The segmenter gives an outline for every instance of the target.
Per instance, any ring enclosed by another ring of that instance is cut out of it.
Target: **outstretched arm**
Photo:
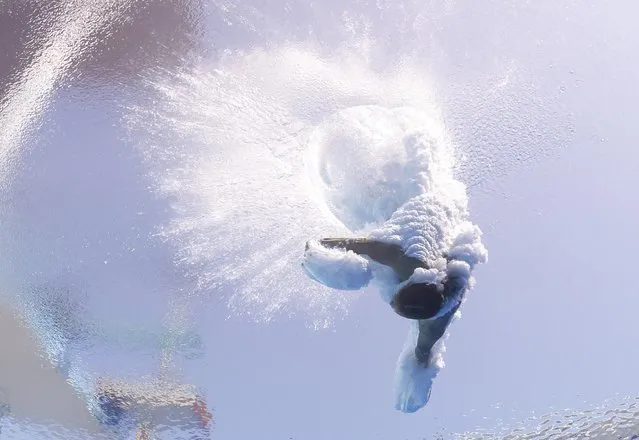
[[[327,248],[340,248],[352,251],[360,255],[364,255],[377,262],[392,268],[401,282],[407,280],[413,273],[415,269],[421,267],[426,268],[425,264],[416,258],[407,256],[400,245],[364,238],[325,238],[318,241],[321,245]]]

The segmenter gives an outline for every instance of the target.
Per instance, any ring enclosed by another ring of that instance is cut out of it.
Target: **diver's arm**
[[[434,319],[420,320],[419,323],[419,333],[416,347],[415,348],[415,355],[419,363],[425,366],[427,366],[429,362],[431,351],[434,345],[444,334],[453,317],[460,305],[459,303],[444,315]]]
[[[413,273],[415,269],[421,267],[426,269],[426,264],[416,258],[407,256],[400,245],[364,238],[325,238],[318,241],[323,246],[329,248],[340,248],[352,251],[358,254],[367,256],[377,262],[392,268],[401,282],[407,280]]]
[[[419,320],[419,332],[417,344],[415,348],[415,355],[419,363],[427,366],[432,348],[437,341],[443,336],[453,317],[461,304],[461,296],[466,288],[466,282],[463,278],[457,277],[448,277],[444,282],[443,298],[450,299],[454,297],[459,297],[459,302],[449,310],[446,314],[434,319],[429,319]]]

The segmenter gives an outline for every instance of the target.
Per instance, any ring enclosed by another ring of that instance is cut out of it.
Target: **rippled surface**
[[[600,439],[626,439],[631,440],[639,438],[639,398],[624,398],[609,401],[602,405],[592,406],[579,412],[572,409],[566,409],[538,416],[532,416],[514,428],[503,428],[499,431],[489,430],[485,432],[466,433],[461,435],[453,435],[454,439],[492,439],[511,440],[520,439],[529,440],[536,439],[540,440],[583,439],[591,438]]]

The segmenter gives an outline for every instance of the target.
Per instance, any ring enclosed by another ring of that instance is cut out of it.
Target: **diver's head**
[[[429,283],[411,283],[402,287],[394,296],[390,304],[396,313],[403,317],[410,319],[429,319],[436,315],[440,310],[444,302],[443,289],[441,285]]]

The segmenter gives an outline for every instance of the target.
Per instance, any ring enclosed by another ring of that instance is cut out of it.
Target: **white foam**
[[[344,109],[326,119],[311,134],[310,143],[314,160],[308,172],[315,185],[321,192],[322,200],[337,219],[351,230],[359,232],[378,226],[389,218],[401,206],[412,198],[424,192],[436,175],[442,173],[438,168],[440,162],[432,160],[432,156],[438,154],[435,150],[444,148],[444,137],[440,126],[430,114],[413,107],[388,108],[378,105],[364,105]]]
[[[342,249],[333,249],[325,248],[315,241],[311,241],[308,246],[303,259],[302,264],[307,273],[315,280],[331,288],[343,290],[357,290],[368,285],[373,275],[370,263],[367,259],[351,251],[346,251]]]
[[[315,326],[324,327],[347,312],[351,298],[337,294],[306,277],[299,264],[307,239],[350,234],[349,226],[380,221],[419,190],[419,170],[410,168],[413,163],[404,144],[395,141],[415,127],[438,124],[431,103],[428,83],[411,68],[379,75],[362,60],[351,56],[320,57],[310,48],[283,47],[278,49],[229,54],[218,63],[202,60],[193,67],[177,72],[153,72],[148,79],[148,99],[129,109],[128,120],[131,136],[146,160],[155,192],[172,203],[172,219],[161,227],[160,235],[175,249],[179,267],[199,285],[199,293],[227,299],[232,311],[267,321],[283,312],[307,315]],[[361,208],[382,188],[389,175],[384,169],[401,162],[403,167],[394,175],[402,197],[386,199],[389,205],[373,211],[374,216],[359,217],[349,189],[357,188]],[[344,186],[327,188],[319,172],[329,166],[342,177],[355,162],[363,168],[356,175],[364,180],[369,171],[382,178],[368,187],[361,181],[344,181]],[[321,140],[338,136],[350,146],[348,160],[342,160]],[[376,137],[374,129],[381,129],[383,139],[377,145],[383,156],[372,155],[369,143],[356,141],[364,131]],[[443,136],[441,124],[431,132]],[[343,213],[355,221],[345,221]]]
[[[395,393],[396,397],[395,406],[396,409],[403,412],[415,412],[424,406],[429,400],[434,380],[443,366],[443,361],[439,358],[440,362],[429,367],[425,367],[419,364],[416,358],[414,349],[417,342],[418,332],[418,327],[417,322],[411,322],[411,328],[408,336],[398,360],[396,368],[395,385]]]

